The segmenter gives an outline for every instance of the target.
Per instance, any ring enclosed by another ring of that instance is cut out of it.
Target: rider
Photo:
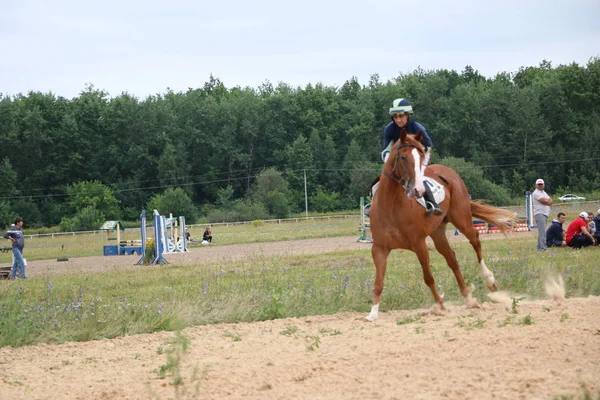
[[[416,135],[420,130],[423,134],[421,140],[425,153],[422,163],[423,168],[427,167],[430,157],[431,151],[433,144],[424,127],[419,123],[410,118],[413,112],[412,106],[407,99],[399,98],[393,101],[389,111],[392,121],[384,129],[382,158],[385,163],[392,148],[393,143],[399,140],[402,128],[406,128],[408,134]],[[429,185],[425,184],[425,192],[424,196],[426,201],[428,214],[439,215],[443,213],[434,199]],[[372,187],[373,198],[378,187],[379,182]],[[365,207],[365,214],[369,216],[370,204]]]

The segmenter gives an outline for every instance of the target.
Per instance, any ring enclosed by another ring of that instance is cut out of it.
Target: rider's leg
[[[425,189],[424,198],[425,199],[427,212],[429,214],[439,215],[443,214],[443,212],[435,200],[433,194],[432,194],[430,186],[429,186],[426,181],[424,185]]]

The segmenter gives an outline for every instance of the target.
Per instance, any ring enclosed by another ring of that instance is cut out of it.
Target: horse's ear
[[[405,127],[403,127],[401,131],[400,138],[400,143],[406,143],[407,131]]]
[[[415,136],[416,141],[420,143],[422,139],[423,135],[423,132],[422,131],[418,131],[416,135]]]

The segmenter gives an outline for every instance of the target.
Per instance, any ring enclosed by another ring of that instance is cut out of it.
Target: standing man
[[[544,251],[548,249],[546,242],[546,228],[548,216],[550,212],[550,207],[552,204],[552,200],[544,190],[545,186],[545,183],[543,179],[536,179],[536,190],[532,193],[534,217],[537,226],[538,232],[537,251]]]
[[[22,231],[23,221],[22,217],[17,217],[14,221],[14,226],[2,236],[6,239],[11,240],[14,260],[9,276],[9,280],[14,280],[18,271],[21,279],[26,279],[25,272],[25,266],[23,257],[24,241],[24,236]]]

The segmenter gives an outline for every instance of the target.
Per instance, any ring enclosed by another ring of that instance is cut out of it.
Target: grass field
[[[278,318],[354,311],[367,313],[370,308],[374,269],[369,249],[362,250],[294,257],[258,257],[237,262],[197,266],[169,266],[164,268],[99,274],[62,275],[24,281],[0,281],[0,346],[20,346],[38,343],[59,343],[69,341],[82,341],[175,329],[202,324],[264,320]],[[494,270],[501,290],[508,290],[515,296],[544,297],[544,282],[547,276],[563,276],[569,296],[600,295],[600,282],[597,267],[598,247],[580,250],[558,249],[542,253],[535,252],[535,236],[521,238],[484,241],[484,252],[488,266]],[[394,251],[390,257],[381,310],[410,309],[431,305],[433,301],[414,254],[406,251]],[[246,226],[231,226],[215,232],[217,243],[250,240],[260,241],[357,234],[358,220],[347,219],[293,224]],[[475,297],[485,302],[487,290],[479,275],[475,254],[469,244],[460,242],[453,244],[467,283],[475,287]],[[446,301],[462,301],[453,275],[440,255],[433,251],[431,260],[437,284],[445,294]],[[77,247],[79,254],[98,254],[97,246],[101,248],[103,237],[90,235],[86,238],[79,237],[63,238],[67,252],[72,247]],[[27,248],[35,258],[61,251],[49,238]]]
[[[358,216],[344,218],[312,219],[278,223],[257,221],[249,224],[240,224],[220,225],[212,227],[213,235],[213,245],[218,246],[235,244],[258,243],[315,238],[334,237],[355,235],[359,236],[360,217]],[[116,241],[108,241],[106,233],[87,233],[74,235],[59,234],[52,236],[45,236],[26,238],[26,244],[24,255],[27,260],[52,259],[62,257],[82,257],[103,255],[103,245],[114,245]],[[139,240],[141,237],[139,229],[127,229],[121,233],[121,240]],[[192,239],[201,240],[204,227],[189,227]],[[11,263],[12,255],[8,253],[0,253],[0,263]],[[148,228],[147,237],[152,238],[152,230]],[[7,239],[3,246],[11,246]],[[191,247],[201,245],[191,243]]]

